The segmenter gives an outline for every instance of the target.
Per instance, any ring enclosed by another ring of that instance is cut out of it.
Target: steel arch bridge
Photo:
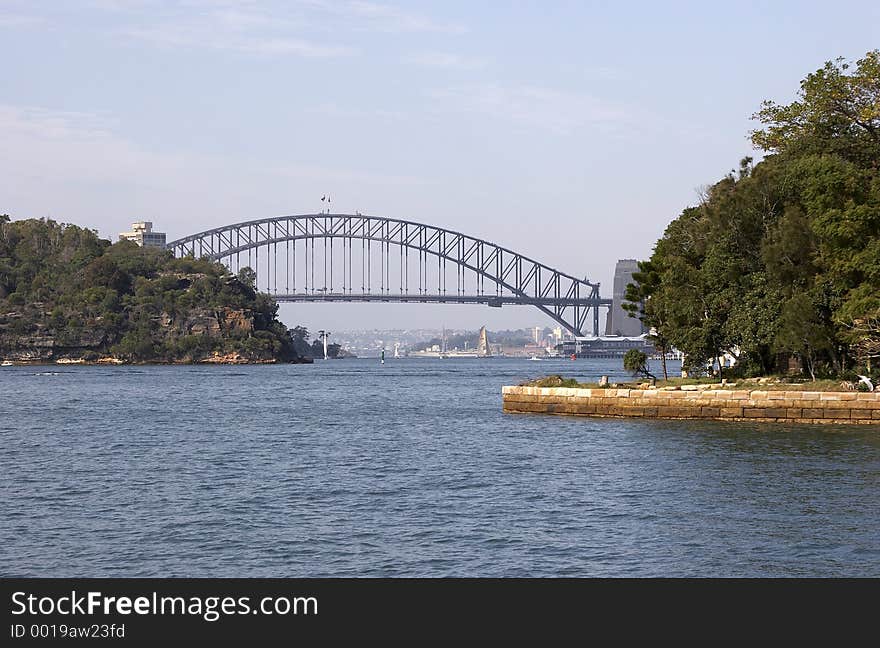
[[[591,313],[593,335],[599,335],[599,307],[611,307],[612,300],[599,297],[599,284],[576,278],[498,245],[462,233],[417,222],[363,215],[321,213],[277,217],[243,222],[201,232],[166,244],[176,257],[190,256],[220,261],[235,271],[247,266],[256,271],[258,289],[265,289],[280,302],[332,301],[363,302],[479,303],[498,308],[506,304],[535,306],[574,335],[581,336]]]

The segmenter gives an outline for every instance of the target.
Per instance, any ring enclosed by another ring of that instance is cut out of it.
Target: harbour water
[[[315,365],[190,367],[8,367],[0,370],[0,565],[5,576],[880,576],[880,428],[573,418],[502,414],[500,388],[546,372],[592,380],[604,373],[623,378],[619,360],[584,360],[438,359],[316,361]]]

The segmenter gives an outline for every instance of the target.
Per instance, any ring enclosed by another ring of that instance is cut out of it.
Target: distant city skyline
[[[448,3],[103,0],[63,3],[0,0],[0,55],[13,64],[0,67],[0,140],[0,211],[16,219],[45,217],[93,228],[112,241],[134,221],[149,221],[170,240],[208,228],[251,219],[320,211],[322,195],[332,195],[333,212],[365,213],[424,222],[487,239],[569,273],[601,282],[604,296],[611,296],[613,270],[618,259],[645,258],[669,221],[698,200],[699,188],[719,179],[752,151],[746,137],[762,100],[791,101],[803,76],[839,55],[854,60],[876,45],[880,9],[875,2],[843,1],[832,10],[818,2],[724,5],[692,2],[615,4],[530,2],[507,6]],[[309,304],[280,306],[284,322],[334,330],[353,326],[400,327],[514,328],[554,325],[534,308],[396,304]]]

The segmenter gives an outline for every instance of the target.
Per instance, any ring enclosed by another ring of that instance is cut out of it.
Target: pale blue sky
[[[749,118],[764,98],[791,101],[802,77],[833,57],[857,58],[880,44],[880,4],[873,2],[656,3],[652,2],[391,2],[148,0],[0,1],[0,210],[19,218],[44,216],[94,227],[112,238],[133,220],[149,219],[173,238],[221,224],[277,215],[318,211],[323,192],[334,195],[334,211],[360,212],[427,222],[489,239],[574,274],[601,281],[609,294],[615,259],[647,256],[666,224],[697,197],[698,188],[719,178],[751,151],[747,138]],[[503,327],[550,323],[534,309],[451,306],[332,304],[282,307],[284,320],[317,328],[475,326]]]

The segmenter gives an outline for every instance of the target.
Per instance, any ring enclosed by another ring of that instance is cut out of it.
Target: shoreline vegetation
[[[735,378],[793,374],[852,383],[860,373],[880,382],[880,163],[880,50],[872,50],[854,64],[838,58],[803,78],[796,101],[783,106],[767,100],[753,117],[761,126],[750,133],[753,146],[765,155],[759,163],[748,156],[724,178],[703,190],[698,206],[687,208],[667,227],[648,260],[641,261],[626,294],[630,315],[641,319],[659,353],[675,348],[684,354],[683,369],[690,374]],[[661,377],[668,377],[664,361]]]
[[[704,191],[700,205],[686,208],[668,227],[627,287],[625,309],[642,321],[662,359],[662,377],[653,376],[644,353],[631,349],[624,358],[624,369],[633,374],[632,382],[583,383],[554,374],[502,389],[504,411],[601,416],[872,424],[880,423],[880,395],[871,392],[880,380],[880,125],[880,50],[874,50],[852,65],[839,58],[803,79],[797,101],[785,106],[766,101],[754,116],[764,127],[751,132],[752,143],[766,155],[757,165],[749,157],[720,181]],[[669,378],[665,357],[672,348],[684,353],[682,378]],[[558,393],[566,389],[584,390],[578,397]]]
[[[278,304],[268,295],[255,291],[254,272],[246,267],[235,277],[222,264],[202,259],[176,258],[168,251],[144,247],[125,241],[114,243],[99,238],[94,231],[45,219],[13,221],[0,214],[0,360],[17,364],[259,364],[312,362],[300,349],[306,329],[298,329],[298,339],[277,318]]]
[[[146,361],[122,360],[113,356],[101,357],[95,360],[87,360],[83,358],[59,358],[54,360],[16,359],[12,360],[5,357],[0,358],[4,362],[4,366],[51,366],[55,367],[78,366],[106,367],[111,366],[167,366],[200,365],[204,366],[219,365],[293,364],[300,363],[309,364],[313,363],[313,358],[306,357],[290,361],[281,361],[274,359],[255,359],[239,356],[235,354],[220,354],[196,360],[152,360]]]
[[[774,377],[745,378],[720,381],[713,378],[674,378],[666,380],[658,380],[654,383],[647,381],[637,381],[608,383],[592,382],[582,383],[572,378],[565,378],[559,375],[550,375],[518,383],[522,387],[593,389],[626,389],[672,391],[741,390],[824,392],[857,392],[868,391],[863,384],[830,379],[794,381],[790,378]]]

